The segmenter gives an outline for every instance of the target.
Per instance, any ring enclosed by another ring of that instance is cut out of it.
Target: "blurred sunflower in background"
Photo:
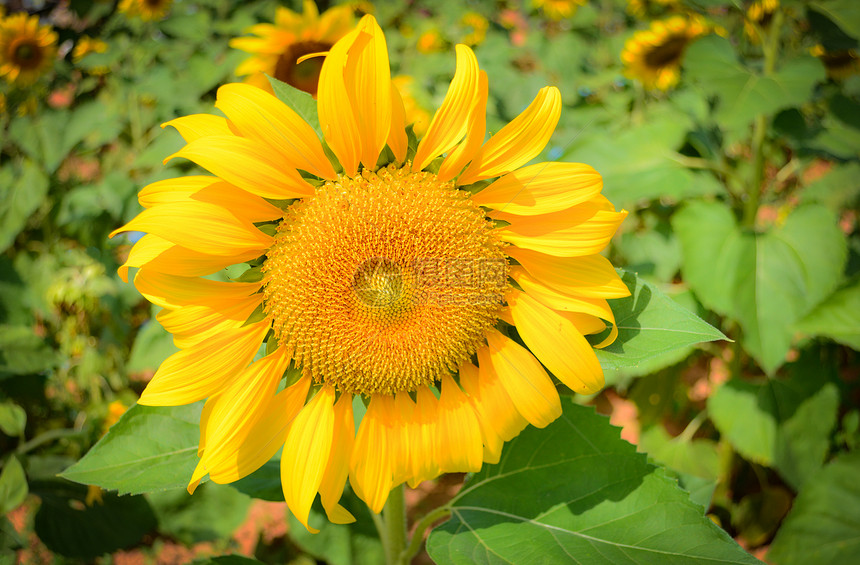
[[[811,54],[819,59],[824,65],[828,77],[835,80],[844,80],[855,75],[860,74],[860,57],[855,49],[849,49],[827,50],[821,45],[817,45],[810,49]]]
[[[587,0],[532,0],[532,6],[537,9],[549,19],[554,21],[558,21],[570,18],[574,16],[578,8],[587,4]]]
[[[773,16],[780,6],[779,0],[752,0],[748,5],[745,15],[744,24],[744,33],[752,43],[761,43],[760,31],[768,27]]]
[[[447,43],[445,39],[437,28],[432,28],[425,31],[419,36],[416,46],[418,51],[425,54],[442,52],[446,47]]]
[[[83,58],[92,53],[106,53],[108,46],[104,41],[98,38],[92,38],[88,36],[82,36],[78,38],[72,53],[72,60],[76,63],[80,62]]]
[[[163,19],[168,13],[173,3],[173,0],[121,0],[117,10],[129,17],[137,17],[144,21],[154,21]]]
[[[415,81],[414,77],[407,75],[400,75],[391,78],[392,84],[398,89],[404,106],[405,124],[413,124],[413,131],[416,136],[422,136],[426,131],[431,119],[430,113],[421,102],[417,101],[416,94],[417,96]]]
[[[230,41],[230,46],[254,55],[240,64],[236,71],[237,76],[245,76],[245,82],[272,92],[266,74],[312,95],[316,95],[323,56],[314,57],[298,62],[301,57],[316,53],[324,53],[330,50],[333,44],[351,30],[354,25],[353,7],[346,5],[334,7],[320,15],[315,3],[310,0],[305,0],[302,15],[286,8],[277,7],[274,24],[256,24],[247,31],[255,36],[236,38]]]
[[[680,78],[680,68],[684,52],[694,40],[710,32],[710,26],[699,16],[679,16],[653,22],[649,29],[636,32],[625,44],[621,54],[625,76],[640,81],[646,89],[669,90],[677,84]]]
[[[626,11],[631,15],[639,19],[644,19],[653,14],[665,11],[678,6],[679,0],[628,0]]]
[[[462,38],[461,42],[471,47],[474,47],[480,44],[485,40],[487,31],[489,27],[489,21],[483,16],[476,12],[466,12],[460,19],[460,25],[465,28],[465,33]]]
[[[135,285],[146,298],[164,308],[157,317],[181,349],[162,364],[139,399],[143,405],[181,405],[207,398],[201,418],[200,460],[188,487],[192,491],[207,474],[217,483],[233,482],[253,472],[281,450],[283,497],[305,527],[317,492],[330,521],[343,524],[354,519],[338,502],[347,481],[374,512],[380,513],[392,488],[405,482],[412,486],[447,472],[479,471],[483,462],[498,463],[503,445],[529,424],[544,428],[562,414],[559,395],[547,369],[568,388],[587,395],[603,388],[603,373],[587,334],[601,347],[613,342],[618,332],[607,300],[630,294],[608,260],[600,254],[626,215],[601,195],[602,178],[590,165],[542,161],[525,167],[547,145],[561,114],[561,97],[556,87],[544,87],[521,114],[485,142],[488,80],[468,46],[456,46],[456,71],[445,97],[420,141],[409,137],[402,96],[391,80],[386,40],[374,17],[365,15],[357,28],[332,45],[321,67],[317,104],[319,131],[271,94],[243,83],[220,87],[215,106],[227,116],[193,115],[170,121],[188,144],[172,156],[190,159],[214,175],[167,179],[145,187],[138,197],[145,210],[118,231],[145,231],[119,272],[124,279],[136,267]],[[249,268],[234,281],[222,282],[203,277],[243,261]],[[354,409],[364,413],[356,431]]]
[[[57,50],[57,35],[50,25],[40,25],[38,16],[30,16],[25,13],[17,13],[0,19],[0,75],[8,82],[20,87],[28,86],[52,68]]]

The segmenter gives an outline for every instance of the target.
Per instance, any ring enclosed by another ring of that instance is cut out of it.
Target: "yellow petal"
[[[162,310],[156,317],[159,323],[174,336],[174,344],[183,350],[210,338],[224,330],[242,326],[257,307],[262,306],[262,294],[257,294],[253,296],[216,307],[189,305],[173,310]]]
[[[507,299],[518,332],[527,346],[558,379],[574,391],[581,394],[592,394],[600,390],[604,385],[603,372],[592,347],[580,332],[568,319],[522,292],[514,290],[508,294]]]
[[[627,215],[627,211],[613,212],[599,209],[589,203],[584,203],[566,210],[537,216],[516,216],[498,212],[491,214],[495,218],[509,221],[510,225],[498,229],[500,238],[519,247],[563,257],[572,257],[596,254],[606,247],[621,223]]]
[[[126,262],[118,270],[120,277],[127,282],[129,268],[138,267],[143,267],[153,271],[189,277],[208,275],[233,264],[240,263],[259,257],[259,252],[253,249],[239,254],[226,254],[218,255],[206,254],[190,250],[174,244],[158,236],[149,234],[141,238],[133,247]]]
[[[258,141],[236,136],[213,136],[197,139],[167,158],[165,162],[177,157],[189,159],[223,180],[251,193],[267,198],[278,199],[298,198],[313,195],[313,188],[300,175],[279,153]]]
[[[295,112],[272,95],[258,88],[244,84],[232,83],[218,88],[216,107],[222,110],[228,117],[242,136],[254,138],[278,150],[290,167],[307,171],[317,176],[327,179],[334,179],[336,175],[334,169],[326,156],[314,130]]]
[[[304,405],[311,382],[311,378],[302,378],[296,383],[280,392],[261,406],[259,419],[252,425],[243,427],[241,438],[223,445],[226,451],[219,455],[222,465],[208,469],[211,479],[220,484],[233,482],[250,474],[272,458],[284,443],[290,424]]]
[[[247,298],[261,288],[261,283],[240,283],[217,281],[195,277],[183,277],[146,270],[140,270],[135,277],[134,283],[139,292],[151,302],[167,309],[174,309],[184,306],[192,305],[213,307],[217,305]]]
[[[459,367],[459,378],[460,384],[468,395],[469,400],[476,415],[480,430],[483,447],[482,458],[484,462],[495,464],[499,462],[504,442],[495,430],[490,419],[482,413],[488,409],[480,407],[481,399],[479,384],[479,372],[476,366],[468,362]],[[521,417],[511,403],[511,409]]]
[[[355,30],[338,41],[331,49],[325,59],[321,68],[317,96],[318,114],[321,128],[326,142],[337,157],[347,176],[355,176],[362,152],[360,131],[345,77],[349,51],[355,45],[359,44],[358,39],[366,43],[370,36],[359,30]]]
[[[528,166],[504,175],[472,197],[473,203],[517,215],[540,215],[567,209],[591,199],[600,193],[603,185],[601,176],[590,166],[578,163],[545,162]]]
[[[426,133],[418,146],[413,162],[413,170],[422,170],[435,158],[452,149],[466,134],[468,130],[470,113],[474,110],[475,102],[479,94],[478,84],[479,80],[479,70],[477,60],[469,47],[458,43],[456,47],[457,64],[455,74],[444,99],[431,121]]]
[[[388,145],[398,162],[404,162],[406,158],[408,147],[408,138],[405,130],[406,126],[406,116],[405,107],[401,96],[394,82],[391,82],[392,113],[390,129],[387,141]]]
[[[247,222],[258,222],[278,219],[283,216],[283,211],[260,197],[249,193],[221,180],[217,177],[205,176],[190,176],[164,180],[153,183],[143,188],[137,197],[144,208],[181,202],[200,202],[218,205],[228,210],[236,217]]]
[[[536,280],[566,294],[596,298],[617,298],[629,295],[629,291],[607,258],[600,255],[566,258],[562,258],[516,247],[507,247],[506,253],[521,264]]]
[[[533,102],[518,116],[487,141],[482,148],[480,153],[464,171],[457,183],[465,185],[484,179],[498,176],[514,170],[527,163],[541,152],[550,138],[560,117],[561,99],[558,89],[554,87],[546,87],[541,89]]]
[[[300,412],[293,421],[288,432],[281,459],[281,480],[284,496],[288,506],[297,519],[312,533],[319,532],[307,525],[312,503],[320,487],[331,452],[334,429],[334,410],[335,390],[329,385],[324,385]]]
[[[466,137],[443,159],[437,177],[444,182],[453,179],[461,173],[466,165],[478,155],[486,134],[486,110],[488,94],[488,80],[486,72],[479,70],[478,85],[478,90],[469,115]]]
[[[201,455],[201,463],[191,481],[198,480],[200,471],[211,472],[216,476],[221,476],[226,470],[240,478],[256,470],[264,461],[256,460],[260,464],[255,468],[237,463],[237,453],[243,453],[243,445],[251,432],[263,438],[271,435],[272,431],[259,428],[258,424],[274,400],[278,384],[290,361],[288,351],[282,347],[246,368],[234,382],[221,393],[208,399],[201,417],[201,444],[205,441],[206,447]]]
[[[188,349],[177,352],[164,361],[142,394],[138,403],[153,406],[173,406],[191,403],[216,394],[230,384],[250,362],[259,348],[272,323],[268,319],[243,327],[224,331],[217,335]]]
[[[412,478],[412,464],[413,450],[411,444],[412,431],[414,417],[415,405],[407,392],[402,391],[395,394],[394,400],[395,418],[392,422],[392,428],[389,436],[391,440],[392,484],[398,485]]]
[[[440,459],[439,463],[442,472],[477,472],[482,467],[483,451],[480,428],[474,411],[467,397],[449,374],[442,377],[438,416],[439,423],[437,428]]]
[[[559,396],[551,380],[543,368],[530,352],[509,338],[491,329],[487,334],[490,361],[501,382],[517,409],[528,422],[537,427],[542,428],[561,416],[561,408]]]
[[[271,245],[273,238],[259,230],[250,222],[241,220],[221,206],[206,202],[186,201],[146,209],[124,226],[112,232],[110,238],[123,231],[138,231],[157,235],[175,244],[200,253],[208,253],[217,248],[221,254],[241,254],[247,252],[254,252],[261,256]]]
[[[174,127],[180,134],[187,143],[191,142],[203,137],[214,136],[223,136],[234,135],[226,119],[218,116],[206,114],[196,114],[180,117],[162,124],[162,128],[169,126]]]
[[[408,483],[413,488],[425,480],[430,480],[442,473],[439,463],[439,446],[436,440],[438,436],[438,400],[430,389],[426,387],[420,387],[416,393],[416,405],[413,411],[412,425],[410,429],[410,456],[411,476]]]
[[[382,395],[373,395],[371,401],[358,429],[350,463],[350,483],[354,491],[368,506],[374,513],[381,513],[393,484],[393,475],[391,457],[390,425],[395,415],[393,397]]]
[[[495,370],[491,360],[489,347],[480,347],[477,352],[477,356],[479,364],[476,382],[468,377],[464,387],[475,401],[475,406],[480,420],[488,422],[493,431],[505,442],[509,441],[518,435],[526,426],[528,422],[520,413],[509,395]]]
[[[321,502],[330,521],[337,524],[344,524],[356,521],[353,515],[345,509],[339,503],[349,472],[350,459],[355,441],[355,426],[352,405],[354,395],[343,393],[334,406],[334,426],[332,448],[328,463],[319,488]]]
[[[389,58],[384,34],[373,16],[367,15],[360,20],[357,29],[369,36],[366,42],[355,44],[349,53],[349,58],[345,71],[346,86],[352,92],[353,108],[358,121],[362,150],[360,159],[364,166],[373,169],[387,141],[391,125],[392,101]]]

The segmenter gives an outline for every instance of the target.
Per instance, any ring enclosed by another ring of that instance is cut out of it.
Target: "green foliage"
[[[156,492],[149,495],[148,499],[158,520],[158,528],[160,532],[189,545],[205,541],[215,541],[228,538],[245,520],[251,499],[234,489],[210,482],[199,486],[193,496],[189,496],[185,488]]]
[[[6,461],[0,473],[0,512],[4,515],[19,506],[24,500],[28,493],[28,485],[23,468],[16,457],[10,456]]]
[[[618,437],[618,431],[591,410],[565,400],[563,416],[543,430],[528,428],[505,447],[499,465],[487,465],[467,482],[450,504],[452,518],[431,533],[427,550],[437,563],[525,563],[537,555],[551,562],[568,562],[571,556],[588,563],[758,563],[709,520],[676,484],[630,445]]]

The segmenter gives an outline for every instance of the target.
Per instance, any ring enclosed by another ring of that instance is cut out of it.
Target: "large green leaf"
[[[47,194],[49,180],[40,167],[30,160],[24,160],[18,167],[7,166],[0,170],[0,252],[4,251],[11,246],[17,236],[25,227],[30,217],[42,204]]]
[[[628,272],[621,272],[622,279],[631,292],[631,296],[610,301],[619,332],[614,343],[603,349],[595,350],[602,367],[609,371],[639,366],[643,362],[658,358],[697,343],[726,339],[723,334],[668,297],[653,285]]]
[[[427,545],[428,553],[438,564],[533,563],[537,555],[545,563],[636,564],[759,563],[710,520],[662,470],[647,463],[645,455],[637,454],[634,447],[619,438],[619,431],[591,409],[563,401],[563,416],[543,430],[528,428],[505,447],[499,465],[486,465],[482,471],[470,478],[451,502],[452,518],[432,532]]]
[[[146,500],[139,496],[119,496],[114,493],[102,492],[101,499],[86,503],[87,487],[60,480],[33,482],[33,492],[41,498],[42,502],[34,521],[35,530],[41,541],[54,552],[64,556],[91,559],[105,553],[130,546],[138,542],[148,533],[155,529],[156,519]]]
[[[682,270],[684,278],[705,306],[739,321],[744,331],[743,344],[769,374],[783,363],[792,341],[794,323],[831,292],[839,282],[846,257],[846,241],[836,224],[834,214],[821,205],[808,205],[795,209],[782,225],[762,234],[747,233],[741,230],[731,212],[720,203],[692,202],[673,216],[673,227],[681,241],[684,260]]]
[[[79,483],[97,485],[106,489],[118,490],[120,494],[130,493],[134,494],[186,487],[198,460],[197,453],[199,438],[199,420],[202,409],[202,401],[194,404],[174,407],[154,407],[138,405],[132,406],[98,443],[79,461],[63,472],[61,476]]]
[[[841,455],[821,470],[798,495],[791,511],[774,539],[767,556],[770,561],[778,565],[841,565],[860,562],[860,483],[857,479],[860,474],[860,451]]]
[[[784,380],[771,379],[757,384],[733,379],[719,388],[708,400],[708,412],[716,427],[741,455],[752,461],[776,468],[795,490],[805,484],[824,462],[830,446],[830,435],[836,423],[839,395],[836,386],[822,377],[819,363],[805,359],[792,366],[791,378]]]
[[[13,510],[23,502],[28,493],[28,483],[22,465],[15,456],[10,456],[6,461],[0,473],[0,514],[5,515]]]
[[[183,488],[151,493],[148,498],[158,520],[158,530],[188,545],[200,542],[228,539],[232,534],[245,520],[251,501],[249,497],[228,486],[209,482],[199,486],[192,496]]]
[[[835,292],[811,312],[796,325],[797,330],[811,335],[827,337],[860,351],[860,296],[860,278],[852,284]]]
[[[27,417],[25,410],[13,402],[7,401],[0,403],[0,431],[9,436],[14,437],[22,436],[26,425]]]
[[[860,38],[860,5],[854,0],[816,0],[810,3],[810,7],[826,15],[846,33],[856,38]]]
[[[771,76],[763,76],[751,70],[738,61],[734,48],[728,40],[712,34],[697,41],[686,50],[684,61],[685,76],[700,87],[706,94],[715,96],[719,99],[714,117],[716,122],[734,135],[743,135],[751,122],[759,115],[770,116],[784,108],[800,105],[809,99],[816,84],[825,78],[824,66],[813,57],[797,57],[792,59]]]

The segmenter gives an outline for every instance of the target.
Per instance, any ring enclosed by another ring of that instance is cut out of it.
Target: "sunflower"
[[[462,42],[470,47],[474,47],[483,42],[486,37],[486,33],[489,27],[489,23],[485,17],[476,12],[467,12],[460,18],[460,25],[464,27],[467,32],[462,38]]]
[[[118,10],[130,17],[138,17],[145,21],[154,21],[163,19],[168,13],[174,0],[121,0]]]
[[[72,58],[73,62],[78,63],[86,56],[92,53],[106,53],[108,46],[103,40],[96,38],[92,38],[88,36],[81,36],[77,41],[72,52]]]
[[[627,0],[627,4],[626,11],[633,16],[640,19],[646,19],[651,13],[663,11],[677,7],[679,0]]]
[[[587,0],[532,0],[532,6],[542,12],[549,20],[558,21],[570,18],[575,15],[578,8],[587,4]]]
[[[16,13],[0,20],[0,76],[4,76],[7,82],[20,86],[26,86],[31,84],[52,67],[57,49],[57,35],[49,25],[40,25],[38,16],[30,16],[25,13]]]
[[[758,43],[761,41],[760,34],[760,30],[767,28],[774,14],[780,6],[779,0],[752,0],[748,5],[744,22],[744,34],[754,43]]]
[[[420,35],[417,42],[416,47],[419,52],[425,54],[442,52],[445,48],[447,43],[439,30],[435,28],[431,28]]]
[[[353,9],[347,5],[332,8],[320,15],[314,1],[305,0],[303,15],[279,6],[276,11],[274,24],[258,24],[251,27],[248,31],[257,37],[234,38],[229,46],[253,54],[236,68],[237,76],[246,76],[245,82],[270,91],[271,87],[265,75],[272,76],[312,95],[316,94],[323,57],[312,57],[299,62],[300,57],[330,50],[333,44],[354,27]]]
[[[709,27],[699,16],[674,16],[668,19],[653,22],[648,30],[638,31],[627,41],[621,54],[621,59],[625,66],[624,73],[628,78],[640,80],[647,89],[668,90],[676,85],[680,77],[680,67],[684,51],[694,40],[710,31]]]
[[[400,94],[392,87],[385,37],[372,15],[363,17],[357,28],[333,45],[322,66],[316,106],[322,141],[309,123],[269,93],[246,84],[221,86],[215,106],[227,116],[191,115],[170,121],[188,144],[172,156],[189,159],[215,175],[169,179],[146,186],[138,196],[145,210],[118,231],[145,231],[119,272],[124,279],[136,267],[135,285],[146,298],[163,308],[157,317],[181,349],[162,364],[139,399],[144,405],[179,405],[207,399],[201,417],[200,461],[188,484],[191,492],[206,474],[218,484],[237,480],[256,470],[282,448],[281,475],[285,501],[305,527],[317,492],[330,521],[343,524],[354,519],[338,502],[347,481],[375,513],[381,511],[392,488],[405,482],[412,486],[447,472],[480,470],[483,462],[498,462],[502,445],[529,424],[543,428],[562,414],[559,395],[546,369],[575,392],[592,393],[603,387],[603,373],[586,334],[597,334],[598,347],[612,342],[618,333],[606,299],[629,294],[610,262],[599,254],[624,218],[601,193],[601,176],[586,164],[545,162],[524,166],[544,149],[561,114],[559,90],[546,86],[520,115],[484,142],[488,81],[470,48],[458,44],[453,82],[420,142],[408,138]],[[251,266],[235,280],[224,282],[204,277],[241,261]],[[364,412],[356,430],[354,408]]]
[[[854,75],[860,74],[860,57],[855,49],[843,49],[828,51],[821,45],[817,45],[810,49],[810,53],[819,59],[824,65],[828,77],[834,80],[844,80]]]

